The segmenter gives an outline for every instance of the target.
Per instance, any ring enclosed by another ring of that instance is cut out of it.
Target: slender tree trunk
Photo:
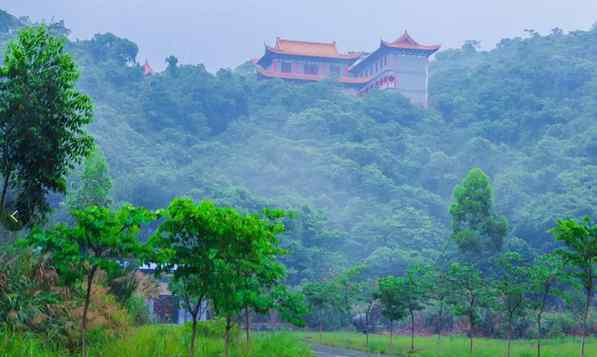
[[[411,352],[414,352],[415,348],[414,350],[414,313],[411,309],[410,313],[411,321]]]
[[[232,326],[232,322],[230,317],[228,315],[226,318],[225,334],[224,343],[224,357],[229,357],[229,356],[230,334]]]
[[[443,324],[443,312],[444,308],[443,299],[441,303],[440,302],[440,307],[438,332],[438,343],[439,343],[441,339],[441,335]]]
[[[320,312],[319,327],[319,335],[320,343],[322,343],[322,328],[323,330],[322,323],[322,319],[323,317],[321,313]]]
[[[245,324],[246,342],[248,346],[250,342],[250,318],[249,309],[247,308],[245,308]]]
[[[510,316],[508,323],[508,335],[507,352],[507,356],[510,357],[511,355],[511,350],[512,332],[512,316]]]
[[[86,293],[83,312],[81,324],[81,335],[80,339],[82,355],[83,357],[87,357],[88,353],[86,343],[87,318],[88,311],[90,303],[92,288],[93,279],[97,269],[97,266],[93,266],[87,278],[87,282]]]
[[[583,318],[583,328],[581,342],[581,346],[580,357],[585,357],[585,341],[587,333],[588,328],[587,323],[590,313],[592,306],[592,302],[593,288],[591,284],[587,289],[587,294],[585,310]],[[592,271],[590,270],[588,276],[592,277]]]
[[[540,357],[541,355],[541,343],[542,337],[541,324],[542,312],[540,312],[538,313],[537,322],[538,335],[537,338],[537,357]]]
[[[469,351],[471,357],[473,354],[473,341],[474,321],[474,317],[472,312],[470,315],[469,313],[469,325],[470,323],[469,330]]]
[[[189,353],[189,357],[194,357],[195,353],[196,329],[197,331],[197,313],[193,313],[192,316],[192,333],[190,349]]]
[[[390,321],[390,353],[393,349],[393,321]]]

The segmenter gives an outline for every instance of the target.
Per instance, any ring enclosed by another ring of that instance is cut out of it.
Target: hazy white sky
[[[136,42],[140,48],[139,62],[147,58],[156,69],[163,67],[164,58],[173,53],[183,63],[204,63],[210,71],[222,67],[233,67],[247,60],[262,55],[264,42],[273,43],[276,36],[313,41],[336,41],[341,50],[373,50],[381,39],[392,40],[407,29],[416,40],[423,43],[441,43],[444,47],[460,47],[465,40],[480,40],[484,48],[490,48],[502,38],[521,35],[524,29],[534,29],[544,34],[556,26],[568,30],[587,29],[597,21],[597,0],[293,0],[218,0],[214,1],[198,0],[0,0],[0,8],[18,16],[29,16],[34,20],[64,20],[76,38],[86,39],[97,33],[110,32]]]

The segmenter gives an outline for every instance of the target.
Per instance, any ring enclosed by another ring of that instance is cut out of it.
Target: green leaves
[[[475,168],[470,170],[463,182],[454,189],[454,202],[450,207],[449,211],[452,217],[452,226],[453,230],[452,239],[457,243],[460,250],[469,260],[478,263],[485,263],[488,258],[501,250],[507,231],[507,223],[505,218],[496,216],[494,212],[492,188],[488,178],[482,170]]]
[[[32,224],[44,217],[50,209],[45,196],[50,192],[65,193],[65,178],[68,170],[91,150],[93,140],[82,128],[92,121],[93,106],[89,97],[78,91],[76,84],[79,74],[72,58],[64,50],[63,40],[50,36],[44,26],[23,29],[13,41],[9,43],[0,72],[0,175],[3,179],[0,188],[0,212],[18,210],[20,226]]]
[[[145,250],[139,241],[139,235],[142,225],[148,224],[156,217],[145,209],[127,205],[115,211],[103,207],[91,206],[81,210],[74,210],[73,215],[75,222],[72,226],[59,225],[46,230],[36,229],[26,239],[25,243],[41,250],[41,252],[51,254],[52,259],[65,283],[69,285],[81,279],[95,266],[109,272],[120,269],[120,261],[131,258],[139,258]]]
[[[250,307],[260,310],[266,310],[274,306],[274,299],[268,295],[271,291],[285,276],[285,269],[276,259],[285,252],[279,246],[277,235],[285,230],[279,219],[285,218],[285,212],[277,210],[265,210],[262,215],[252,214],[241,214],[236,209],[220,207],[209,201],[196,203],[189,199],[174,199],[168,207],[158,213],[162,222],[150,241],[154,256],[153,260],[162,270],[172,271],[175,280],[187,282],[181,292],[183,296],[196,299],[209,298],[214,304],[217,311],[226,316],[232,316],[244,308]]]

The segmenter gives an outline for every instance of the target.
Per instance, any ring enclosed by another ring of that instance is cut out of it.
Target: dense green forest
[[[471,357],[475,336],[502,338],[503,344],[483,353],[506,347],[506,356],[522,353],[523,338],[535,338],[539,357],[543,339],[581,334],[581,356],[591,351],[596,322],[592,316],[597,228],[592,222],[597,204],[597,116],[595,110],[597,29],[565,33],[557,28],[545,36],[528,29],[523,37],[503,40],[492,51],[481,51],[477,41],[469,41],[460,49],[444,50],[432,62],[430,108],[416,107],[398,93],[382,90],[361,96],[348,95],[334,80],[305,85],[256,78],[252,61],[211,74],[201,65],[181,65],[173,54],[165,58],[165,71],[145,76],[138,60],[138,45],[107,32],[86,40],[71,40],[63,21],[36,27],[28,18],[17,18],[0,10],[0,46],[6,54],[0,66],[0,245],[0,349],[34,351],[41,335],[53,343],[44,353],[123,354],[118,348],[109,353],[110,341],[134,349],[142,345],[147,354],[181,354],[180,339],[189,345],[189,355],[275,355],[289,345],[287,356],[311,355],[304,342],[316,334],[273,335],[258,334],[251,344],[251,323],[268,318],[274,331],[278,322],[318,329],[319,343],[351,345],[370,352],[369,333],[389,331],[389,343],[379,347],[392,352],[394,326],[410,334],[409,353],[417,353],[415,334],[435,334],[440,335],[466,333]],[[154,321],[145,303],[159,291],[160,278],[192,317],[191,323],[181,328],[144,326]],[[350,329],[365,333],[365,345],[358,347],[359,336],[322,334],[322,330]],[[464,354],[459,342],[451,340],[452,355]],[[208,322],[197,323],[203,309],[212,314]],[[239,344],[239,326],[244,327],[245,342]],[[207,339],[196,348],[197,334]],[[161,333],[160,342],[144,343]],[[570,347],[561,342],[558,354]]]
[[[138,45],[108,33],[95,35],[92,39],[71,41],[67,45],[81,70],[80,88],[95,100],[95,120],[89,129],[106,155],[114,182],[113,200],[153,208],[164,207],[175,196],[185,195],[243,208],[250,211],[269,206],[295,210],[301,218],[292,222],[287,242],[293,249],[287,259],[293,283],[340,271],[355,261],[366,261],[375,274],[399,272],[412,263],[436,258],[445,247],[449,233],[448,208],[453,188],[471,167],[481,167],[493,180],[497,210],[509,220],[508,244],[527,254],[548,249],[553,244],[547,232],[557,217],[595,215],[597,204],[597,76],[597,29],[563,33],[559,28],[544,36],[530,30],[524,37],[503,40],[492,51],[480,51],[472,40],[460,49],[448,49],[438,54],[431,67],[431,108],[424,110],[410,105],[406,99],[393,93],[382,92],[360,97],[346,95],[332,82],[298,86],[280,81],[258,81],[249,62],[233,70],[223,69],[212,75],[201,65],[179,65],[172,55],[164,72],[145,77],[137,59]],[[4,13],[0,17],[0,48],[26,21]],[[62,22],[49,25],[54,34],[69,35]],[[53,198],[54,205],[59,208],[62,197]]]

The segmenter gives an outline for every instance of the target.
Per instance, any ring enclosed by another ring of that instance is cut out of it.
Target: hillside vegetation
[[[170,57],[166,71],[146,78],[137,60],[138,45],[110,34],[99,34],[88,40],[70,41],[67,46],[81,69],[80,89],[91,95],[95,103],[95,121],[89,128],[107,157],[114,182],[114,200],[152,208],[165,207],[174,196],[185,195],[239,207],[252,211],[269,205],[298,211],[300,219],[293,222],[285,244],[293,247],[287,259],[292,283],[337,272],[358,260],[367,262],[375,274],[398,273],[411,263],[433,259],[442,251],[450,232],[448,209],[452,189],[472,167],[481,167],[493,180],[498,213],[505,215],[510,224],[508,244],[526,254],[549,249],[552,241],[546,232],[558,216],[594,215],[597,204],[597,96],[597,29],[564,33],[557,29],[545,36],[530,31],[523,37],[503,40],[493,51],[478,51],[474,43],[439,53],[431,65],[431,108],[424,110],[410,105],[404,97],[388,92],[359,97],[343,94],[333,82],[302,85],[256,79],[249,64],[211,74],[201,65],[178,65],[175,57]],[[5,14],[0,19],[0,48],[24,22]],[[69,34],[61,22],[50,27],[55,34]],[[53,201],[59,207],[60,196]]]

